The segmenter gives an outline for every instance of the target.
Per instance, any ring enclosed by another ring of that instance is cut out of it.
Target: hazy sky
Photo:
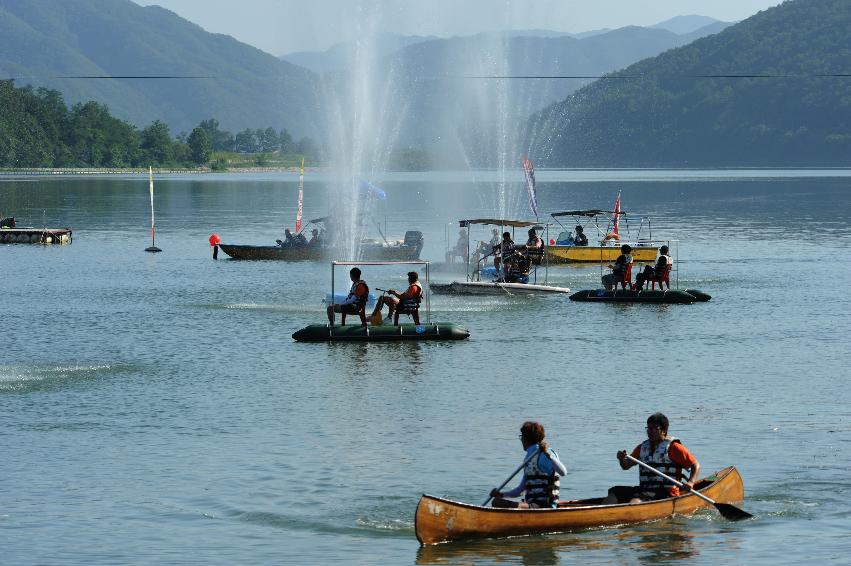
[[[134,0],[141,5],[158,4],[212,32],[227,34],[275,55],[280,55],[296,51],[322,50],[336,43],[353,39],[366,28],[373,32],[392,32],[404,35],[434,35],[443,37],[509,29],[544,29],[571,32],[636,25],[651,25],[678,15],[700,14],[725,21],[741,20],[763,9],[779,4],[781,0],[311,0]]]

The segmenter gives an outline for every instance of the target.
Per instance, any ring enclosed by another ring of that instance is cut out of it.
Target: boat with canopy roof
[[[485,218],[459,220],[459,227],[467,229],[467,258],[466,281],[454,281],[447,283],[431,283],[430,287],[433,292],[439,294],[494,295],[532,295],[570,293],[570,288],[548,285],[548,256],[546,252],[549,229],[549,224],[532,221]],[[474,248],[471,247],[470,232],[472,226],[487,226],[498,227],[500,232],[510,228],[513,236],[517,228],[533,228],[540,233],[543,244],[541,248],[531,249],[524,245],[516,246],[511,255],[506,258],[500,258],[502,266],[509,265],[508,272],[502,267],[498,273],[495,268],[486,266],[485,262],[499,253],[498,247],[486,242],[482,242]],[[538,268],[544,266],[544,279],[542,283],[538,283]]]
[[[635,238],[630,237],[630,228],[628,222],[629,214],[621,209],[619,192],[613,210],[592,209],[563,211],[552,213],[551,217],[562,229],[556,238],[550,241],[546,252],[551,263],[606,263],[614,261],[620,254],[620,246],[626,243],[632,247],[632,254],[635,262],[652,262],[656,257],[656,252],[662,241],[653,240],[650,218],[641,217]],[[566,218],[573,218],[576,223],[575,233],[561,221]],[[585,229],[584,222],[593,226],[595,234],[589,235],[584,233]],[[626,234],[620,229],[623,220]],[[646,237],[642,238],[642,232],[646,232]]]

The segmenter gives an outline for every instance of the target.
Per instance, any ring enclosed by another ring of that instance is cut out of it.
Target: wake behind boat
[[[550,509],[510,509],[478,506],[424,494],[418,504],[415,517],[415,534],[422,546],[454,541],[575,531],[585,529],[642,522],[689,514],[714,506],[692,493],[686,493],[677,497],[632,504],[602,505],[602,498],[558,502],[558,507]],[[695,490],[721,504],[735,504],[744,501],[744,489],[741,477],[735,467],[730,466],[696,483]]]

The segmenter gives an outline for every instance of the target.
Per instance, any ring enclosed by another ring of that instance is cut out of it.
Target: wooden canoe
[[[417,507],[415,521],[416,537],[423,546],[459,540],[565,532],[597,527],[619,525],[662,519],[677,514],[689,514],[703,508],[711,508],[713,506],[691,493],[663,500],[631,504],[601,505],[602,498],[560,502],[558,508],[529,510],[503,509],[466,504],[423,494]],[[700,492],[719,503],[741,503],[744,498],[743,482],[736,468],[730,466],[699,482],[696,487]]]

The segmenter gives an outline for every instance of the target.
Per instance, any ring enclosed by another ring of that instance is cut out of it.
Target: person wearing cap
[[[611,291],[620,283],[625,280],[629,269],[633,262],[633,258],[631,254],[631,246],[624,244],[621,247],[621,253],[616,260],[614,264],[606,267],[612,269],[612,273],[603,275],[601,279],[604,286],[607,291]]]
[[[381,312],[384,305],[387,305],[389,310],[386,322],[392,321],[394,312],[400,304],[404,307],[408,304],[418,303],[422,296],[423,290],[421,285],[418,280],[418,273],[413,271],[407,274],[409,286],[404,292],[400,292],[393,289],[389,289],[386,295],[382,295],[379,299],[373,312],[373,316]],[[418,323],[417,316],[414,323]]]
[[[661,288],[664,276],[671,268],[673,264],[673,260],[669,254],[669,248],[666,244],[659,248],[659,256],[656,262],[655,266],[645,266],[644,270],[636,276],[636,283],[635,281],[636,290],[643,291],[644,284],[649,281],[655,280],[660,283]]]
[[[588,246],[588,239],[584,232],[583,228],[580,224],[575,227],[575,234],[573,237],[573,244],[577,246]]]
[[[313,246],[317,246],[321,245],[321,240],[319,236],[319,230],[315,228],[311,230],[312,235],[310,241],[309,239],[308,245]]]

